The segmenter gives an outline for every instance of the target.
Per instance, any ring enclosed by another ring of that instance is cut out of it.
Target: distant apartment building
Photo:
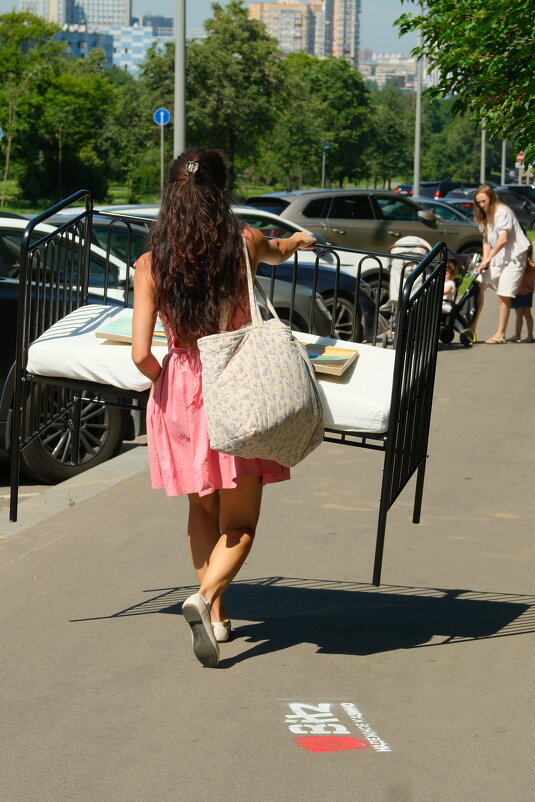
[[[64,30],[54,36],[55,40],[66,42],[66,55],[75,58],[85,59],[91,51],[98,49],[104,51],[104,63],[107,68],[113,66],[113,37],[99,32],[88,32],[76,30],[76,26],[70,26],[71,29]]]
[[[113,36],[113,65],[125,70],[135,75],[139,72],[140,67],[145,58],[150,47],[155,44],[161,47],[173,36],[154,36],[152,27],[128,26],[118,26],[102,29],[101,33]]]
[[[248,6],[251,18],[262,20],[265,24],[269,34],[278,40],[283,52],[305,52],[321,58],[331,56],[343,57],[355,66],[358,66],[360,20],[360,0],[312,0],[308,3],[291,0],[279,0],[275,2],[250,2]]]
[[[28,11],[60,25],[68,25],[85,26],[87,30],[94,30],[113,25],[129,26],[131,22],[132,8],[132,0],[19,0],[19,11]]]

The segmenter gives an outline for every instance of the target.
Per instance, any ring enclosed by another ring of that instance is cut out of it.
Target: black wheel
[[[390,296],[390,279],[387,271],[383,270],[381,278],[381,289],[379,299],[379,307],[381,307],[388,303]],[[366,275],[365,279],[369,286],[369,292],[374,302],[376,301],[379,285],[379,274]]]
[[[30,477],[40,482],[51,483],[61,482],[93,467],[115,456],[119,451],[126,432],[127,412],[117,407],[108,407],[87,398],[81,400],[81,424],[77,461],[73,452],[74,446],[74,408],[69,409],[37,439],[30,444],[22,451],[21,458],[23,470]],[[64,405],[63,392],[60,388],[48,388],[42,385],[32,400],[33,414],[33,426],[45,420]],[[30,416],[30,397],[27,403],[28,416]]]
[[[337,297],[336,310],[334,310],[334,296],[329,294],[324,294],[323,297],[326,306],[333,318],[334,324],[334,337],[338,339],[347,340],[351,340],[353,336],[353,327],[355,316],[354,304],[347,298],[340,296]],[[363,328],[359,313],[359,310],[357,306],[357,317],[354,338],[356,342],[361,342],[363,337]]]
[[[459,336],[460,340],[463,346],[467,347],[471,347],[476,341],[476,333],[469,329],[466,329],[461,332]]]
[[[439,337],[442,343],[448,344],[452,342],[454,338],[454,329],[450,326],[443,326],[440,328]]]

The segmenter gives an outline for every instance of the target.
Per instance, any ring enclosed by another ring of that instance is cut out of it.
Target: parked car
[[[319,254],[316,289],[321,295],[329,312],[333,315],[335,322],[334,335],[342,339],[350,339],[353,333],[357,341],[369,341],[373,339],[375,323],[375,305],[370,288],[363,278],[360,283],[358,299],[358,317],[354,328],[354,302],[358,265],[364,255],[339,251],[340,265],[338,283],[335,272],[337,260],[333,253],[323,253],[318,249]],[[232,206],[233,210],[241,222],[245,222],[260,230],[268,237],[287,238],[297,231],[309,231],[302,226],[277,215],[247,206]],[[296,280],[300,285],[313,288],[316,255],[311,252],[303,252],[298,253],[298,264]],[[110,207],[105,210],[99,207],[99,211],[125,218],[132,215],[152,220],[158,215],[159,206],[139,207]],[[267,278],[274,274],[278,280],[289,282],[294,280],[294,258],[276,267],[261,263],[258,269],[258,276]],[[322,236],[314,233],[320,245],[331,244]],[[133,236],[138,237],[137,224],[132,223]],[[110,219],[96,214],[94,219],[106,221]],[[386,324],[381,318],[378,325],[381,330]],[[333,309],[336,284],[336,311]]]
[[[481,253],[482,245],[481,234],[477,225],[469,221],[448,221],[437,218],[433,212],[420,206],[410,198],[384,190],[366,189],[326,189],[273,193],[249,198],[247,204],[264,209],[270,208],[283,217],[301,225],[316,234],[321,234],[333,243],[358,249],[387,252],[396,241],[405,236],[418,236],[433,245],[443,240],[453,252],[466,253]],[[379,268],[371,262],[363,267],[362,275],[375,291],[379,278]],[[385,295],[385,280],[383,276],[381,304]],[[388,259],[383,264],[383,269],[388,269]]]
[[[400,184],[392,190],[398,194],[402,194],[410,196],[414,195],[413,194],[413,188],[412,184]]]
[[[526,229],[531,230],[535,229],[535,203],[519,194],[510,191],[510,187],[495,186],[493,187],[501,201],[512,209],[520,224]],[[473,216],[474,197],[478,188],[471,189],[457,189],[452,191],[445,197],[445,201]]]
[[[506,186],[500,187],[508,191],[526,198],[532,202],[535,202],[535,186],[526,184],[507,184]]]
[[[82,465],[72,465],[72,431],[69,425],[70,418],[68,412],[47,434],[45,439],[36,439],[22,451],[22,468],[27,475],[42,482],[60,481],[102,462],[118,453],[123,441],[132,438],[135,434],[133,418],[124,410],[116,407],[106,407],[88,400],[82,407],[82,431],[78,454]],[[9,446],[12,399],[12,370],[15,359],[21,240],[29,220],[21,217],[12,218],[1,216],[0,221],[0,317],[2,321],[3,347],[0,352],[0,450],[6,451]],[[90,289],[88,299],[89,303],[102,303],[106,273],[106,254],[99,248],[92,246],[90,260]],[[125,289],[120,287],[119,275],[125,274],[125,264],[110,256],[108,304],[123,306]],[[55,231],[53,226],[42,224],[36,228],[36,233],[41,235]],[[55,301],[62,301],[61,294]]]
[[[69,412],[62,418],[54,428],[25,448],[22,453],[23,468],[26,474],[43,482],[61,481],[104,461],[117,453],[124,439],[136,436],[132,417],[126,410],[99,405],[88,400],[82,407],[82,435],[79,446],[79,464],[73,464],[72,435]],[[23,235],[28,222],[25,218],[2,218],[0,220],[0,312],[4,334],[3,347],[0,353],[0,450],[8,450],[12,400],[12,369],[15,358],[18,296],[18,280],[20,269],[20,248]],[[314,333],[326,336],[330,334],[332,317],[319,293],[314,294],[311,288],[297,284],[295,289],[294,310],[292,325],[295,330],[307,331],[312,308],[314,308]],[[89,303],[102,303],[106,273],[106,251],[92,243],[91,247],[89,281]],[[125,293],[128,292],[128,304],[132,302],[132,293],[126,286],[127,264],[110,254],[108,303],[123,306]],[[292,299],[292,286],[288,282],[276,279],[273,290],[273,304],[282,320],[289,322]],[[35,230],[37,234],[51,233],[57,230],[54,226],[42,223]],[[268,295],[271,287],[271,279],[260,275],[259,281]]]
[[[429,180],[420,182],[420,195],[425,197],[444,198],[447,193],[456,188],[469,187],[475,187],[476,185],[472,182],[467,182],[448,180]]]

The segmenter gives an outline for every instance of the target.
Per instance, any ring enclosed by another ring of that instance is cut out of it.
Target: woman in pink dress
[[[254,273],[260,261],[277,265],[292,256],[298,248],[311,249],[316,239],[300,231],[287,239],[266,239],[262,233],[249,227],[242,230],[230,207],[230,198],[225,192],[226,168],[219,152],[199,148],[186,151],[172,163],[159,214],[151,232],[151,251],[137,260],[135,273],[132,358],[137,366],[153,383],[147,410],[147,428],[152,487],[165,489],[169,496],[187,494],[189,502],[188,535],[190,553],[201,588],[184,602],[182,612],[191,629],[194,654],[203,665],[215,668],[219,659],[219,643],[229,639],[230,625],[222,594],[242,566],[252,546],[260,510],[263,485],[288,479],[290,470],[272,461],[243,459],[211,450],[203,407],[201,365],[196,342],[199,337],[219,332],[223,320],[231,321],[225,328],[236,329],[250,320],[243,254],[244,237]],[[150,349],[157,314],[163,320],[170,348],[161,368]]]

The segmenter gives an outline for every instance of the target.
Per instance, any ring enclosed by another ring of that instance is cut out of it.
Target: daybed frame
[[[29,345],[44,331],[57,321],[88,301],[89,249],[93,203],[89,192],[81,190],[29,222],[21,248],[20,290],[11,439],[11,487],[10,520],[16,522],[21,452],[61,416],[69,411],[75,441],[80,435],[80,410],[82,394],[101,403],[127,406],[146,403],[147,393],[128,392],[112,386],[29,374],[26,370]],[[417,474],[412,522],[419,523],[422,502],[447,250],[444,243],[438,243],[401,284],[396,326],[394,371],[388,431],[380,434],[326,428],[325,441],[383,451],[384,457],[372,583],[380,585],[387,513],[413,474]],[[54,232],[43,236],[35,232],[36,226],[70,205],[85,203],[85,209]],[[48,417],[31,399],[42,399],[43,385],[64,396],[59,409]],[[365,259],[375,260],[381,277],[382,266],[378,257],[389,255],[369,252],[361,261],[356,281],[357,291],[360,284],[360,270]],[[339,259],[337,252],[348,249],[337,248],[330,251]],[[130,223],[123,218],[118,222],[128,228]],[[414,267],[414,256],[407,255],[407,259]],[[34,391],[36,384],[41,386],[40,394]],[[414,290],[420,276],[425,278]]]

